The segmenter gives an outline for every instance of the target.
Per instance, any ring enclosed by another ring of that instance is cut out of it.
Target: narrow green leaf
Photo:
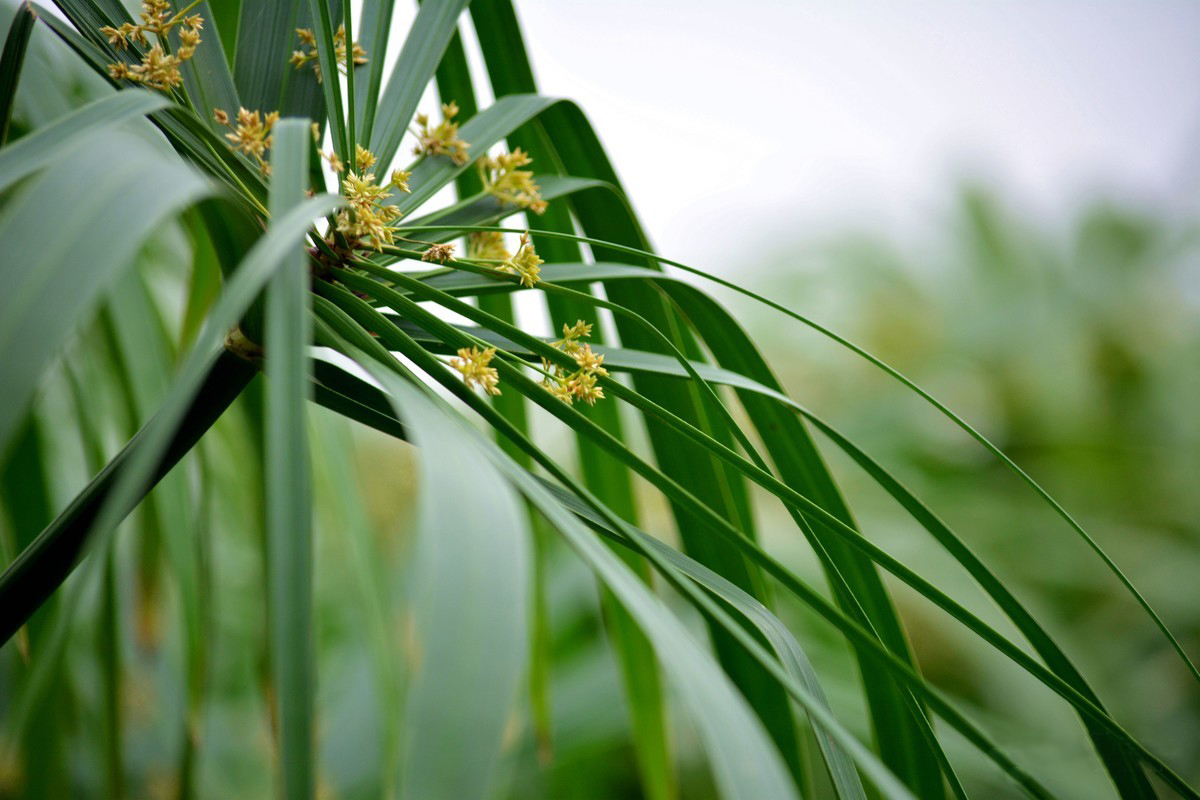
[[[213,115],[213,110],[219,108],[233,114],[242,105],[226,55],[226,49],[223,45],[221,31],[214,19],[214,11],[209,0],[202,0],[189,14],[199,15],[207,22],[202,33],[202,41],[191,58],[185,62],[181,70],[187,97],[197,113],[210,127],[223,135],[227,131],[217,124]]]
[[[192,342],[208,310],[220,292],[221,274],[221,260],[217,252],[217,245],[209,234],[202,213],[196,210],[189,210],[184,218],[192,252],[192,262],[180,337],[182,346],[186,347]]]
[[[318,61],[323,77],[320,86],[323,96],[334,147],[345,163],[351,164],[355,144],[347,139],[345,110],[342,98],[339,64],[335,54],[334,25],[329,0],[308,0],[309,13],[313,21],[313,28],[317,44]]]
[[[310,340],[307,261],[302,235],[296,235],[267,287],[265,322],[265,464],[267,592],[271,666],[278,712],[278,735],[284,798],[309,798],[315,795],[313,700],[315,680],[315,657],[312,628],[312,595],[313,565],[311,480],[305,411],[309,388],[307,347]],[[286,119],[277,124],[273,148],[270,206],[273,218],[281,218],[303,199],[307,181],[310,132],[307,120]]]
[[[345,113],[344,117],[348,143],[347,162],[352,170],[359,171],[357,163],[356,149],[355,145],[359,142],[357,131],[356,104],[356,67],[353,61],[351,44],[356,41],[354,34],[355,30],[353,24],[353,10],[350,2],[343,2],[342,7],[342,22],[347,49],[346,79],[347,85],[345,96]],[[340,101],[341,95],[340,90],[338,96]]]
[[[417,513],[418,533],[412,571],[413,676],[405,708],[405,743],[399,796],[454,800],[487,797],[526,663],[531,549],[528,517],[513,491],[478,454],[461,428],[451,424],[414,390],[400,394],[397,409],[411,425],[422,475]]]
[[[356,125],[360,143],[373,142],[374,124],[382,86],[386,52],[395,0],[364,0],[360,17],[359,41],[368,55],[365,80],[356,80],[354,99],[357,113]]]
[[[53,0],[54,4],[75,26],[78,30],[91,37],[93,41],[100,41],[99,28],[110,23],[116,19],[128,16],[128,12],[118,5],[114,7],[111,0],[100,0],[108,5],[107,11],[101,9],[94,0]],[[47,20],[47,14],[39,12],[39,17]]]
[[[427,225],[450,226],[471,226],[486,225],[521,212],[519,207],[503,203],[490,194],[482,193],[467,197],[459,202],[417,218],[403,221],[405,226],[416,229]],[[538,174],[535,178],[540,187],[540,195],[548,202],[573,193],[604,186],[601,182],[563,176]],[[436,231],[428,238],[432,241],[441,241],[454,238],[453,231]],[[535,217],[532,221],[534,230],[545,230],[540,218]],[[570,262],[579,262],[578,249],[575,256],[553,259]],[[465,176],[476,177],[475,173],[468,171],[460,174],[459,179]],[[547,249],[545,256],[551,255]]]
[[[378,531],[360,500],[362,493],[358,478],[351,425],[335,413],[315,416],[313,448],[314,487],[317,493],[316,508],[324,510],[323,524],[334,546],[347,554],[351,574],[350,601],[363,625],[363,637],[370,656],[381,735],[379,768],[371,775],[365,795],[382,797],[389,794],[397,779],[403,721],[401,695],[402,665],[397,657],[400,649],[391,611],[390,600],[394,579],[377,536]],[[314,361],[312,365],[315,370],[324,362]]]
[[[212,17],[212,21],[219,33],[224,57],[231,71],[234,63],[239,30],[239,21],[243,4],[242,0],[208,0],[208,4]]]
[[[379,102],[375,127],[364,126],[364,131],[371,131],[371,149],[381,165],[390,165],[395,157],[424,91],[432,79],[446,47],[455,32],[458,17],[470,0],[424,0],[408,35]],[[373,53],[372,57],[382,59],[383,53]],[[482,152],[482,148],[475,147],[473,153]],[[463,138],[472,143],[464,131]],[[449,160],[438,157],[436,161]],[[390,7],[386,15],[390,18]]]
[[[191,483],[183,471],[174,471],[159,481],[142,505],[142,523],[137,531],[140,551],[139,604],[159,603],[159,550],[165,551],[169,575],[177,592],[179,619],[184,649],[180,679],[187,709],[179,727],[182,735],[180,782],[184,787],[191,778],[187,769],[200,734],[200,725],[207,680],[208,648],[207,630],[208,602],[204,594],[204,559],[197,557],[205,529],[203,521],[195,519]],[[176,361],[169,334],[142,276],[135,272],[124,276],[111,293],[100,318],[113,368],[135,430],[159,406],[167,392]]]
[[[122,672],[120,614],[117,584],[115,547],[110,547],[109,552],[103,555],[105,563],[103,573],[100,622],[96,645],[101,666],[103,690],[103,747],[106,796],[119,799],[125,795],[124,756],[124,729],[122,724],[121,701]]]
[[[25,55],[36,17],[28,1],[20,5],[11,21],[0,60],[0,148],[7,142],[13,107],[21,70],[24,64]]]

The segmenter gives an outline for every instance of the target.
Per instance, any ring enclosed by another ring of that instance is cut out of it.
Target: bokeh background
[[[1200,658],[1200,48],[1200,5],[1182,2],[768,2],[671,2],[527,0],[518,4],[542,91],[577,99],[598,130],[654,242],[664,254],[742,282],[850,337],[932,391],[1013,456],[1072,511],[1155,605],[1192,655]],[[1043,619],[1120,721],[1193,781],[1200,780],[1200,693],[1144,615],[1066,526],[981,448],[905,389],[841,348],[797,324],[716,290],[738,312],[793,396],[849,433],[949,521]],[[318,601],[322,780],[327,797],[373,797],[390,669],[387,647],[403,640],[404,568],[414,474],[406,449],[314,412],[319,518]],[[259,534],[242,523],[262,502],[252,488],[205,465],[256,458],[244,431],[250,403],[220,426],[178,482],[203,473],[216,487],[182,514],[206,532],[214,581],[209,702],[199,717],[204,755],[196,762],[204,797],[268,797],[270,741],[264,686]],[[639,796],[620,689],[590,576],[567,552],[554,552],[549,585],[554,633],[552,756],[540,759],[525,710],[514,719],[507,796],[580,800]],[[1077,720],[1030,679],[1003,665],[940,613],[898,586],[897,599],[922,667],[1021,761],[1067,798],[1109,796]],[[131,796],[171,797],[183,706],[172,591],[149,584],[130,566],[122,596],[140,614],[126,636],[124,700]],[[866,534],[996,625],[1009,629],[951,561],[850,463],[829,453]],[[71,734],[57,739],[75,786],[97,786],[102,743],[93,621],[81,620],[50,711]],[[51,120],[98,89],[97,83],[39,31],[16,118],[26,128]],[[854,669],[844,644],[798,606],[778,610],[800,635],[841,719],[862,719]],[[757,520],[767,547],[819,584],[819,569],[782,509],[760,497]],[[70,430],[46,435],[76,466],[55,478],[54,509],[66,503],[93,468]],[[712,791],[685,718],[676,719],[685,798]],[[170,229],[143,256],[146,275],[166,274],[191,257],[183,232]],[[988,798],[1012,795],[953,737],[949,745],[969,787]],[[663,505],[648,493],[644,528],[673,538]],[[88,402],[120,404],[100,390]]]

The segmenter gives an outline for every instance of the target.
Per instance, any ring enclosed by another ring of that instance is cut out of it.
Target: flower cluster
[[[578,340],[590,336],[592,325],[579,320],[572,326],[563,324],[563,338],[552,343],[553,347],[562,351],[573,358],[577,368],[572,371],[542,358],[543,370],[548,373],[541,383],[551,394],[570,405],[577,399],[594,406],[595,401],[604,398],[603,389],[598,384],[598,379],[609,374],[602,365],[604,356],[593,352],[590,345]]]
[[[445,263],[447,260],[454,261],[454,255],[455,245],[448,243],[433,243],[423,252],[421,260],[427,262]]]
[[[502,261],[509,261],[513,256],[507,251],[503,233],[496,231],[483,231],[469,234],[468,239],[468,258]]]
[[[158,38],[142,56],[140,64],[130,65],[122,60],[108,65],[109,74],[116,80],[126,80],[166,92],[182,83],[181,65],[192,57],[201,41],[200,33],[204,20],[198,15],[184,16],[186,9],[171,16],[169,0],[142,0],[141,24],[125,23],[118,28],[106,25],[99,30],[106,36],[110,44],[120,50],[125,50],[132,42],[144,47],[149,44],[148,34]],[[163,47],[169,32],[178,26],[178,46],[172,54]]]
[[[229,115],[223,110],[214,108],[214,118],[218,124],[232,128],[232,132],[225,135],[234,149],[255,159],[264,177],[270,174],[270,167],[265,158],[265,153],[273,144],[272,128],[279,118],[279,112],[270,112],[263,117],[258,110],[252,112],[244,108],[239,108],[237,115],[236,124],[231,124]]]
[[[464,382],[468,388],[478,385],[489,395],[499,395],[501,392],[498,385],[499,379],[497,370],[489,365],[496,352],[495,348],[491,347],[480,350],[475,347],[458,349],[457,357],[450,360],[450,366],[462,374]]]
[[[292,52],[290,62],[297,70],[306,64],[311,62],[318,81],[323,82],[315,36],[311,29],[296,29],[302,48]],[[347,50],[345,28],[342,24],[334,34],[335,61],[339,69],[344,75],[347,69]],[[358,42],[352,42],[349,55],[355,66],[368,63],[367,53]]]
[[[533,172],[519,168],[531,164],[532,160],[521,148],[516,148],[510,153],[502,153],[494,157],[486,155],[477,161],[477,166],[485,191],[495,197],[502,203],[510,203],[538,214],[545,212],[547,205],[539,193],[539,187],[533,180]]]
[[[337,219],[337,230],[348,238],[353,247],[368,239],[371,247],[378,251],[382,250],[383,244],[394,244],[394,230],[391,224],[402,215],[396,206],[386,202],[392,195],[391,189],[408,192],[407,180],[409,173],[396,169],[387,185],[378,185],[374,173],[348,171],[342,181],[342,193],[349,202],[348,207],[339,213]],[[373,165],[376,157],[359,145],[356,155],[360,165]]]
[[[418,144],[414,149],[414,155],[444,155],[449,156],[457,166],[465,164],[469,161],[467,152],[470,145],[458,137],[459,124],[452,119],[460,112],[454,101],[442,105],[443,121],[432,127],[427,114],[416,114],[415,121],[419,129],[413,133],[418,137]]]
[[[522,286],[530,288],[536,285],[540,274],[540,265],[545,262],[536,254],[528,232],[521,235],[518,251],[497,267],[498,270],[519,275]],[[499,247],[504,248],[502,239]]]

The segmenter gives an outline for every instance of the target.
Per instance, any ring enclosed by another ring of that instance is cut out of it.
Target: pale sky
[[[542,92],[572,97],[588,112],[659,249],[708,266],[739,251],[753,237],[791,231],[810,233],[851,215],[902,228],[922,224],[945,202],[956,177],[967,173],[989,175],[1021,203],[1054,213],[1094,190],[1178,206],[1200,186],[1200,2],[954,2],[942,0],[907,2],[744,0],[740,2],[625,0],[518,0],[517,4]]]

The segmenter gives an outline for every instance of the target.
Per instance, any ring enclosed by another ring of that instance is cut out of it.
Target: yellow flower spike
[[[157,34],[165,34],[168,29],[168,17],[170,6],[169,0],[143,0],[142,5],[143,10],[139,15],[142,21],[141,27],[145,30]]]
[[[127,48],[127,41],[124,32],[111,26],[104,26],[99,29],[101,33],[107,37],[109,44],[120,50]]]
[[[573,356],[580,370],[598,376],[605,376],[609,373],[602,366],[604,355],[592,352],[590,344],[585,343],[580,348]]]
[[[506,261],[512,258],[512,254],[507,250],[503,234],[496,231],[472,232],[468,237],[468,253],[470,258]]]
[[[198,30],[193,28],[186,28],[181,30],[179,34],[180,44],[180,48],[177,52],[178,57],[184,60],[190,57],[201,40]],[[187,49],[187,56],[183,53]]]
[[[147,32],[158,38],[143,56],[140,64],[129,65],[122,62],[107,65],[109,73],[114,79],[130,81],[163,91],[168,91],[182,83],[180,68],[184,62],[190,59],[201,42],[200,32],[204,19],[196,14],[186,18],[170,16],[170,3],[166,0],[143,0],[140,24],[124,23],[118,28],[106,25],[98,30],[119,50],[126,49],[129,43],[135,41],[144,46],[148,43]],[[167,33],[178,25],[182,25],[179,34],[179,46],[173,54],[164,48]]]
[[[452,261],[455,260],[453,255],[455,248],[455,244],[432,244],[422,255],[422,261],[444,263],[448,260]]]
[[[519,168],[531,164],[533,160],[518,147],[510,153],[494,156],[485,156],[477,161],[477,168],[485,191],[498,199],[502,204],[507,203],[542,214],[548,205],[540,195],[540,188],[533,178],[533,172]]]
[[[574,374],[567,382],[567,387],[574,396],[590,405],[594,405],[596,400],[604,399],[603,389],[597,385],[597,374],[581,371]]]
[[[355,160],[357,167],[361,170],[366,170],[373,166],[376,162],[376,157],[368,150],[360,144],[356,144],[355,148],[356,152]]]
[[[582,343],[578,339],[591,336],[592,324],[579,320],[573,325],[562,325],[563,338],[550,344],[570,356],[575,360],[577,369],[573,372],[542,358],[543,370],[548,373],[541,383],[553,395],[569,405],[579,399],[591,405],[605,397],[603,390],[598,384],[598,379],[608,375],[608,371],[602,366],[604,356],[592,351],[590,344]]]
[[[412,172],[398,169],[393,171],[390,180],[390,185],[400,191],[407,193],[412,193],[407,182]]]
[[[321,71],[315,35],[311,29],[297,28],[296,32],[302,47],[292,52],[289,62],[298,70],[309,62],[313,62],[313,69],[318,82],[323,82],[323,76]],[[334,35],[334,45],[335,63],[339,71],[345,74],[348,67],[344,25],[338,28]],[[350,49],[350,63],[357,65],[368,63],[367,53],[358,42],[353,42]]]
[[[514,273],[520,276],[522,286],[529,288],[536,286],[540,273],[540,265],[545,262],[535,253],[528,231],[522,235],[517,253],[497,268],[502,271]]]
[[[542,384],[553,396],[568,405],[572,405],[575,398],[573,391],[563,382],[551,381],[547,379]]]
[[[497,370],[489,365],[496,352],[496,348],[487,348],[482,351],[475,347],[458,349],[456,358],[452,358],[449,363],[451,367],[458,371],[463,377],[464,382],[469,389],[477,385],[490,395],[497,395],[502,394],[498,386],[499,378]]]
[[[392,225],[402,214],[397,207],[386,203],[391,194],[387,186],[377,185],[375,175],[371,173],[362,174],[348,171],[341,184],[342,192],[349,202],[349,208],[340,211],[337,218],[337,230],[347,237],[353,246],[362,241],[377,251],[381,251],[384,244],[393,244],[395,234]]]
[[[328,162],[331,170],[336,173],[341,173],[345,169],[344,164],[335,151],[331,149],[328,153],[320,152],[321,157],[325,158]]]
[[[414,155],[425,156],[448,155],[456,165],[466,164],[469,159],[468,154],[469,144],[458,137],[458,123],[452,121],[459,111],[454,101],[442,105],[443,121],[435,126],[430,126],[428,116],[424,114],[416,115],[418,145],[414,149]]]
[[[319,144],[321,140],[321,131],[319,123],[315,122],[311,122],[311,130],[314,142],[315,143]]]
[[[135,80],[155,89],[166,91],[182,83],[182,76],[179,69],[182,60],[166,52],[160,43],[156,42],[146,53],[141,64],[130,67],[130,72],[137,76]]]
[[[273,144],[272,128],[279,118],[278,112],[271,112],[264,117],[257,111],[250,111],[244,108],[239,108],[235,123],[231,124],[229,115],[221,109],[214,109],[214,118],[218,123],[234,128],[233,132],[225,134],[225,138],[230,141],[232,148],[255,159],[263,175],[270,175],[270,167],[265,158],[265,153]]]
[[[143,45],[147,44],[147,40],[143,29],[139,26],[129,23],[123,23],[120,28],[120,33],[124,36],[127,41],[132,41],[136,39],[139,43]]]
[[[593,326],[593,324],[584,322],[583,320],[577,320],[574,326],[568,327],[565,323],[563,327],[564,336],[573,339],[590,337]]]

